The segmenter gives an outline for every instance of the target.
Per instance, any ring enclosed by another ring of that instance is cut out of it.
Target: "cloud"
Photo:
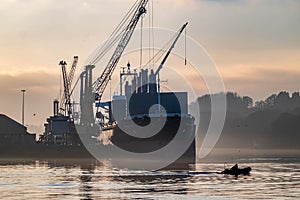
[[[300,14],[299,16],[300,1],[280,1],[276,0],[272,1],[267,0],[263,1],[252,1],[248,0],[240,1],[219,1],[215,0],[211,1],[207,0],[198,1],[199,8],[197,13],[191,13],[193,16],[193,30],[198,41],[203,41],[211,46],[228,51],[253,50],[251,51],[269,50],[283,48],[299,48],[300,44],[300,39],[298,36],[300,33]]]
[[[244,0],[195,0],[193,1],[200,2],[208,2],[213,3],[211,2],[220,3],[226,3],[224,4],[233,3],[242,3],[246,1]]]
[[[49,73],[41,71],[34,71],[30,72],[28,71],[26,72],[20,73],[13,75],[4,74],[0,74],[0,113],[3,113],[15,119],[20,121],[21,114],[21,89],[26,89],[25,96],[25,112],[26,124],[43,124],[48,116],[52,113],[52,101],[59,96],[59,78],[60,78],[58,74]]]
[[[231,91],[235,91],[243,95],[248,95],[252,97],[256,100],[263,100],[271,94],[276,93],[280,91],[288,91],[290,92],[299,91],[299,86],[298,86],[300,74],[299,70],[275,69],[271,69],[262,67],[248,66],[238,66],[230,69],[226,69],[226,73],[222,73],[223,75],[224,82],[226,86],[226,90]],[[237,71],[240,73],[235,73]]]
[[[59,75],[57,74],[44,72],[42,71],[26,71],[28,72],[19,73],[14,75],[4,74],[0,74],[0,87],[1,91],[11,91],[16,90],[22,88],[32,88],[34,91],[39,92],[44,92],[46,88],[48,89],[52,88],[51,89],[55,88],[60,85],[59,84]]]
[[[79,55],[81,62],[90,52],[90,51],[106,38],[130,8],[132,4],[125,1],[107,1],[88,0],[84,1],[80,0],[68,1],[47,0],[43,1],[33,0],[22,0],[10,1],[6,0],[0,3],[0,23],[2,27],[0,30],[0,47],[1,57],[5,58],[0,60],[0,68],[11,68],[9,67],[19,68],[35,66],[44,66],[48,67],[57,66],[57,62],[62,58],[66,59],[74,55]]]

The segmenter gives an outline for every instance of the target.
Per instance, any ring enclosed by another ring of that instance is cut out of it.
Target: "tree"
[[[268,97],[265,101],[265,106],[268,108],[273,108],[275,104],[277,96],[276,94],[272,94],[272,95]]]
[[[252,108],[253,106],[253,99],[247,96],[244,96],[242,99],[243,105],[247,108]]]
[[[283,91],[279,93],[276,98],[275,105],[276,109],[283,110],[288,110],[290,107],[290,96],[288,92],[284,91]]]
[[[258,101],[256,102],[255,103],[255,108],[262,109],[264,109],[266,104],[265,101]]]

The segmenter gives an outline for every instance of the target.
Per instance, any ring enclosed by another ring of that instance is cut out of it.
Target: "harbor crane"
[[[167,53],[160,64],[158,68],[155,72],[155,76],[159,77],[158,78],[158,93],[160,93],[160,76],[159,74],[164,65],[168,58],[175,46],[179,38],[184,30],[188,24],[189,23],[185,23],[181,28],[178,33],[174,41],[169,49]]]
[[[64,60],[60,61],[59,65],[61,66],[63,79],[64,89],[64,93],[61,98],[60,105],[60,111],[62,115],[64,111],[65,112],[64,114],[69,116],[72,114],[71,97],[71,88],[75,73],[78,61],[78,56],[74,56],[74,59],[71,67],[69,72],[67,72],[66,66],[67,64]]]
[[[81,98],[83,102],[80,103],[81,109],[81,113],[80,124],[93,124],[94,117],[92,116],[93,110],[92,106],[94,101],[100,102],[101,99],[107,85],[110,80],[113,73],[126,47],[129,42],[138,23],[142,15],[146,12],[146,7],[149,0],[137,0],[134,5],[122,21],[121,23],[112,34],[116,38],[110,38],[111,42],[100,52],[96,55],[95,59],[90,62],[90,65],[87,65],[85,71],[82,75],[81,85]],[[107,51],[107,49],[111,47],[120,37],[120,39],[114,52],[107,65],[101,75],[97,79],[96,81],[92,83],[92,71],[95,67],[95,65],[103,56]],[[116,34],[117,30],[122,30],[121,34]],[[129,19],[130,19],[129,23],[125,24]],[[85,85],[85,89],[83,89],[83,85]]]
[[[99,78],[93,83],[93,91],[96,95],[97,96],[97,100],[100,101],[107,85],[116,67],[118,62],[131,38],[133,33],[140,18],[145,12],[146,14],[146,6],[148,2],[148,0],[141,0],[138,5],[136,10],[134,13],[132,18],[127,26],[114,52],[106,67]]]
[[[160,64],[158,68],[155,72],[155,76],[157,76],[158,80],[157,79],[158,83],[158,105],[162,104],[161,103],[160,94],[160,82],[161,84],[160,77],[160,72],[168,58],[175,46],[175,45],[177,42],[182,33],[188,24],[189,23],[185,23],[181,28],[178,33],[175,39],[165,56]],[[158,109],[159,107],[159,113],[161,112],[161,108],[159,105]]]

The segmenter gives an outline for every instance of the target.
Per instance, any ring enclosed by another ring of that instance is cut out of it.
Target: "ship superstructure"
[[[126,151],[134,153],[147,153],[156,151],[166,146],[174,139],[180,145],[180,139],[175,139],[178,134],[186,138],[181,139],[191,138],[191,142],[178,158],[170,166],[175,169],[182,168],[188,168],[190,164],[195,164],[196,155],[195,130],[194,117],[188,114],[188,97],[187,92],[159,92],[157,79],[153,70],[145,69],[138,73],[136,71],[132,72],[130,68],[130,64],[128,64],[126,69],[122,68],[120,75],[120,83],[124,83],[120,87],[120,95],[113,96],[112,101],[96,104],[101,108],[102,112],[98,112],[99,117],[101,117],[102,137],[100,137],[103,143],[116,146]],[[123,82],[128,75],[133,80]]]

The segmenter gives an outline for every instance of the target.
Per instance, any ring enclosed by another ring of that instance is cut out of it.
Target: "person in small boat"
[[[238,169],[238,164],[236,164],[232,167],[231,168],[230,170],[233,171],[238,171],[239,167]]]
[[[234,166],[230,168],[231,174],[236,175],[240,174],[239,173],[239,171],[238,164],[235,164]]]
[[[252,169],[251,168],[251,167],[244,168],[240,169],[238,168],[238,164],[235,164],[234,166],[229,169],[228,168],[221,172],[223,174],[229,174],[237,176],[241,174],[248,175]]]

